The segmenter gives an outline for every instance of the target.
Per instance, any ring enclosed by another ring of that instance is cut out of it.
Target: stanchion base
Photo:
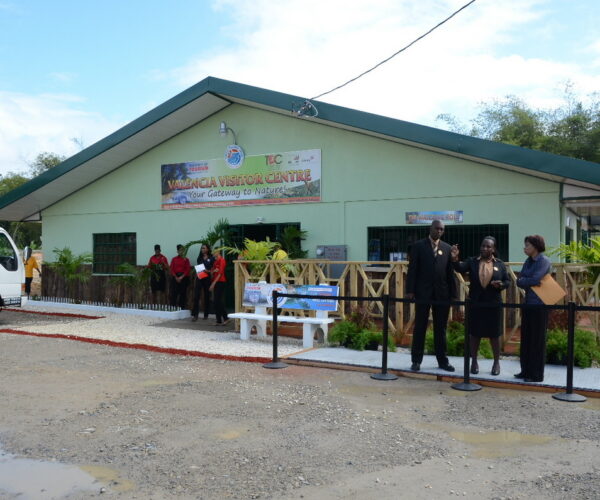
[[[277,361],[278,362],[271,362],[263,365],[263,368],[272,369],[279,369],[286,368],[289,366],[286,363]]]
[[[482,389],[482,386],[477,384],[461,382],[462,383],[456,383],[451,385],[452,388],[457,390],[464,391],[477,391]]]
[[[373,379],[380,380],[397,380],[398,376],[395,375],[390,373],[376,373],[369,376]]]
[[[557,393],[552,395],[553,398],[557,400],[569,402],[584,402],[588,399],[586,397],[578,394],[572,393]]]

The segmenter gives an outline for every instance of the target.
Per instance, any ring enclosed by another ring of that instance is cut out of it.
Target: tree
[[[41,224],[33,222],[22,222],[0,221],[0,226],[7,230],[19,248],[26,246],[39,247],[41,244]],[[14,189],[24,184],[29,180],[26,176],[12,172],[10,172],[4,175],[0,175],[0,196],[3,196]]]
[[[17,173],[11,172],[6,173],[8,174],[2,175],[0,173],[0,196],[3,196],[14,189],[26,183],[30,179],[23,175]]]
[[[49,152],[43,152],[38,154],[33,162],[29,163],[30,170],[32,177],[35,177],[54,167],[63,162],[67,158],[64,156]]]
[[[591,94],[589,105],[585,104],[576,98],[570,85],[566,86],[562,106],[548,110],[537,110],[530,107],[522,100],[515,96],[507,96],[504,100],[481,104],[481,110],[468,126],[461,124],[454,116],[447,114],[438,115],[438,119],[446,123],[449,129],[455,132],[491,140],[589,161],[600,163],[600,94]]]
[[[29,175],[10,172],[4,175],[0,175],[0,196],[4,196],[9,192],[28,182],[31,178],[37,176],[61,163],[65,158],[64,156],[49,152],[42,152],[36,156],[35,160],[29,164]],[[0,225],[9,232],[18,247],[22,248],[26,246],[41,247],[41,224],[36,222],[22,222],[0,221]]]
[[[74,254],[70,248],[66,247],[60,249],[54,247],[53,251],[56,260],[46,264],[55,271],[57,275],[63,278],[66,286],[67,298],[74,298],[75,286],[77,282],[84,283],[90,279],[91,271],[84,265],[92,263],[92,255],[89,253],[83,253],[79,255]]]

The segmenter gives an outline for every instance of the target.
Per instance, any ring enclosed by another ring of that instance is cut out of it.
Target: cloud
[[[214,3],[215,10],[230,11],[232,22],[222,28],[224,48],[201,54],[189,63],[170,72],[167,77],[186,88],[209,75],[308,97],[324,92],[356,76],[418,37],[464,4],[464,0],[433,0],[411,1],[383,0],[368,1],[358,0],[292,0],[276,3],[266,0],[220,0]],[[501,2],[476,2],[433,33],[387,63],[348,86],[322,98],[327,102],[416,122],[439,126],[435,119],[439,113],[453,113],[464,119],[472,117],[479,102],[512,94],[519,95],[535,106],[559,102],[562,87],[567,80],[573,82],[575,89],[583,94],[599,87],[599,77],[577,63],[521,56],[514,52],[522,35],[537,28],[546,40],[552,38],[554,30],[546,18],[550,13],[548,0],[506,0]]]
[[[67,156],[76,153],[79,149],[72,138],[82,139],[85,145],[89,145],[116,129],[118,125],[110,122],[99,115],[78,110],[76,106],[81,103],[81,97],[70,95],[57,95],[45,94],[36,96],[12,92],[0,92],[0,175],[9,172],[26,172],[31,161],[40,153],[46,151]]]
[[[59,72],[53,72],[49,74],[49,77],[55,81],[61,83],[69,83],[73,82],[76,77],[77,76],[73,73]]]

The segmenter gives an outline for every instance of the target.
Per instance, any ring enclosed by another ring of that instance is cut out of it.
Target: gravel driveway
[[[7,455],[0,457],[0,497],[5,498],[67,498],[180,499],[263,498],[287,499],[508,498],[600,498],[600,399],[574,405],[557,401],[546,394],[485,388],[477,393],[454,392],[446,383],[404,377],[392,382],[374,381],[365,373],[292,366],[283,370],[265,370],[260,364],[221,361],[83,343],[67,340],[0,333],[2,351],[0,423],[0,445]],[[20,314],[12,318],[0,312],[0,328],[81,334],[93,328],[114,328],[124,335],[134,328],[126,319],[93,320]],[[29,474],[26,485],[16,487],[16,463],[23,459],[37,459],[36,465],[69,464],[86,473],[92,482],[65,479],[52,494],[41,476]],[[156,324],[143,324],[139,330],[161,330]],[[196,331],[189,335],[230,335]]]

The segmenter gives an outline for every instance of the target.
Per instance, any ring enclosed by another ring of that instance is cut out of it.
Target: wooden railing
[[[235,311],[241,311],[244,286],[246,282],[265,281],[269,283],[338,285],[340,289],[340,295],[376,298],[388,293],[392,298],[404,298],[405,282],[408,262],[370,261],[331,261],[306,259],[283,261],[235,261]],[[600,305],[600,276],[592,283],[586,281],[592,268],[600,265],[583,265],[556,263],[553,267],[555,278],[568,293],[564,301],[572,300],[579,304]],[[398,343],[402,343],[404,336],[411,332],[414,320],[414,305],[391,302],[387,327]],[[504,331],[503,344],[517,342],[521,318],[520,309],[504,308]],[[381,321],[383,316],[383,303],[379,301],[363,302],[354,301],[341,305],[338,313],[340,318],[344,318],[356,307],[367,307],[372,319]],[[505,302],[520,303],[524,292],[516,286],[516,279],[522,262],[508,262],[507,266],[511,284],[502,294]],[[593,329],[600,335],[600,321],[596,312],[585,315],[580,312],[579,322]],[[468,293],[469,284],[462,275],[456,274],[459,285],[459,300],[464,300]],[[550,320],[557,324],[566,323],[566,314],[561,315],[559,311],[552,311]],[[451,314],[454,319],[462,322],[462,309],[453,307]]]

